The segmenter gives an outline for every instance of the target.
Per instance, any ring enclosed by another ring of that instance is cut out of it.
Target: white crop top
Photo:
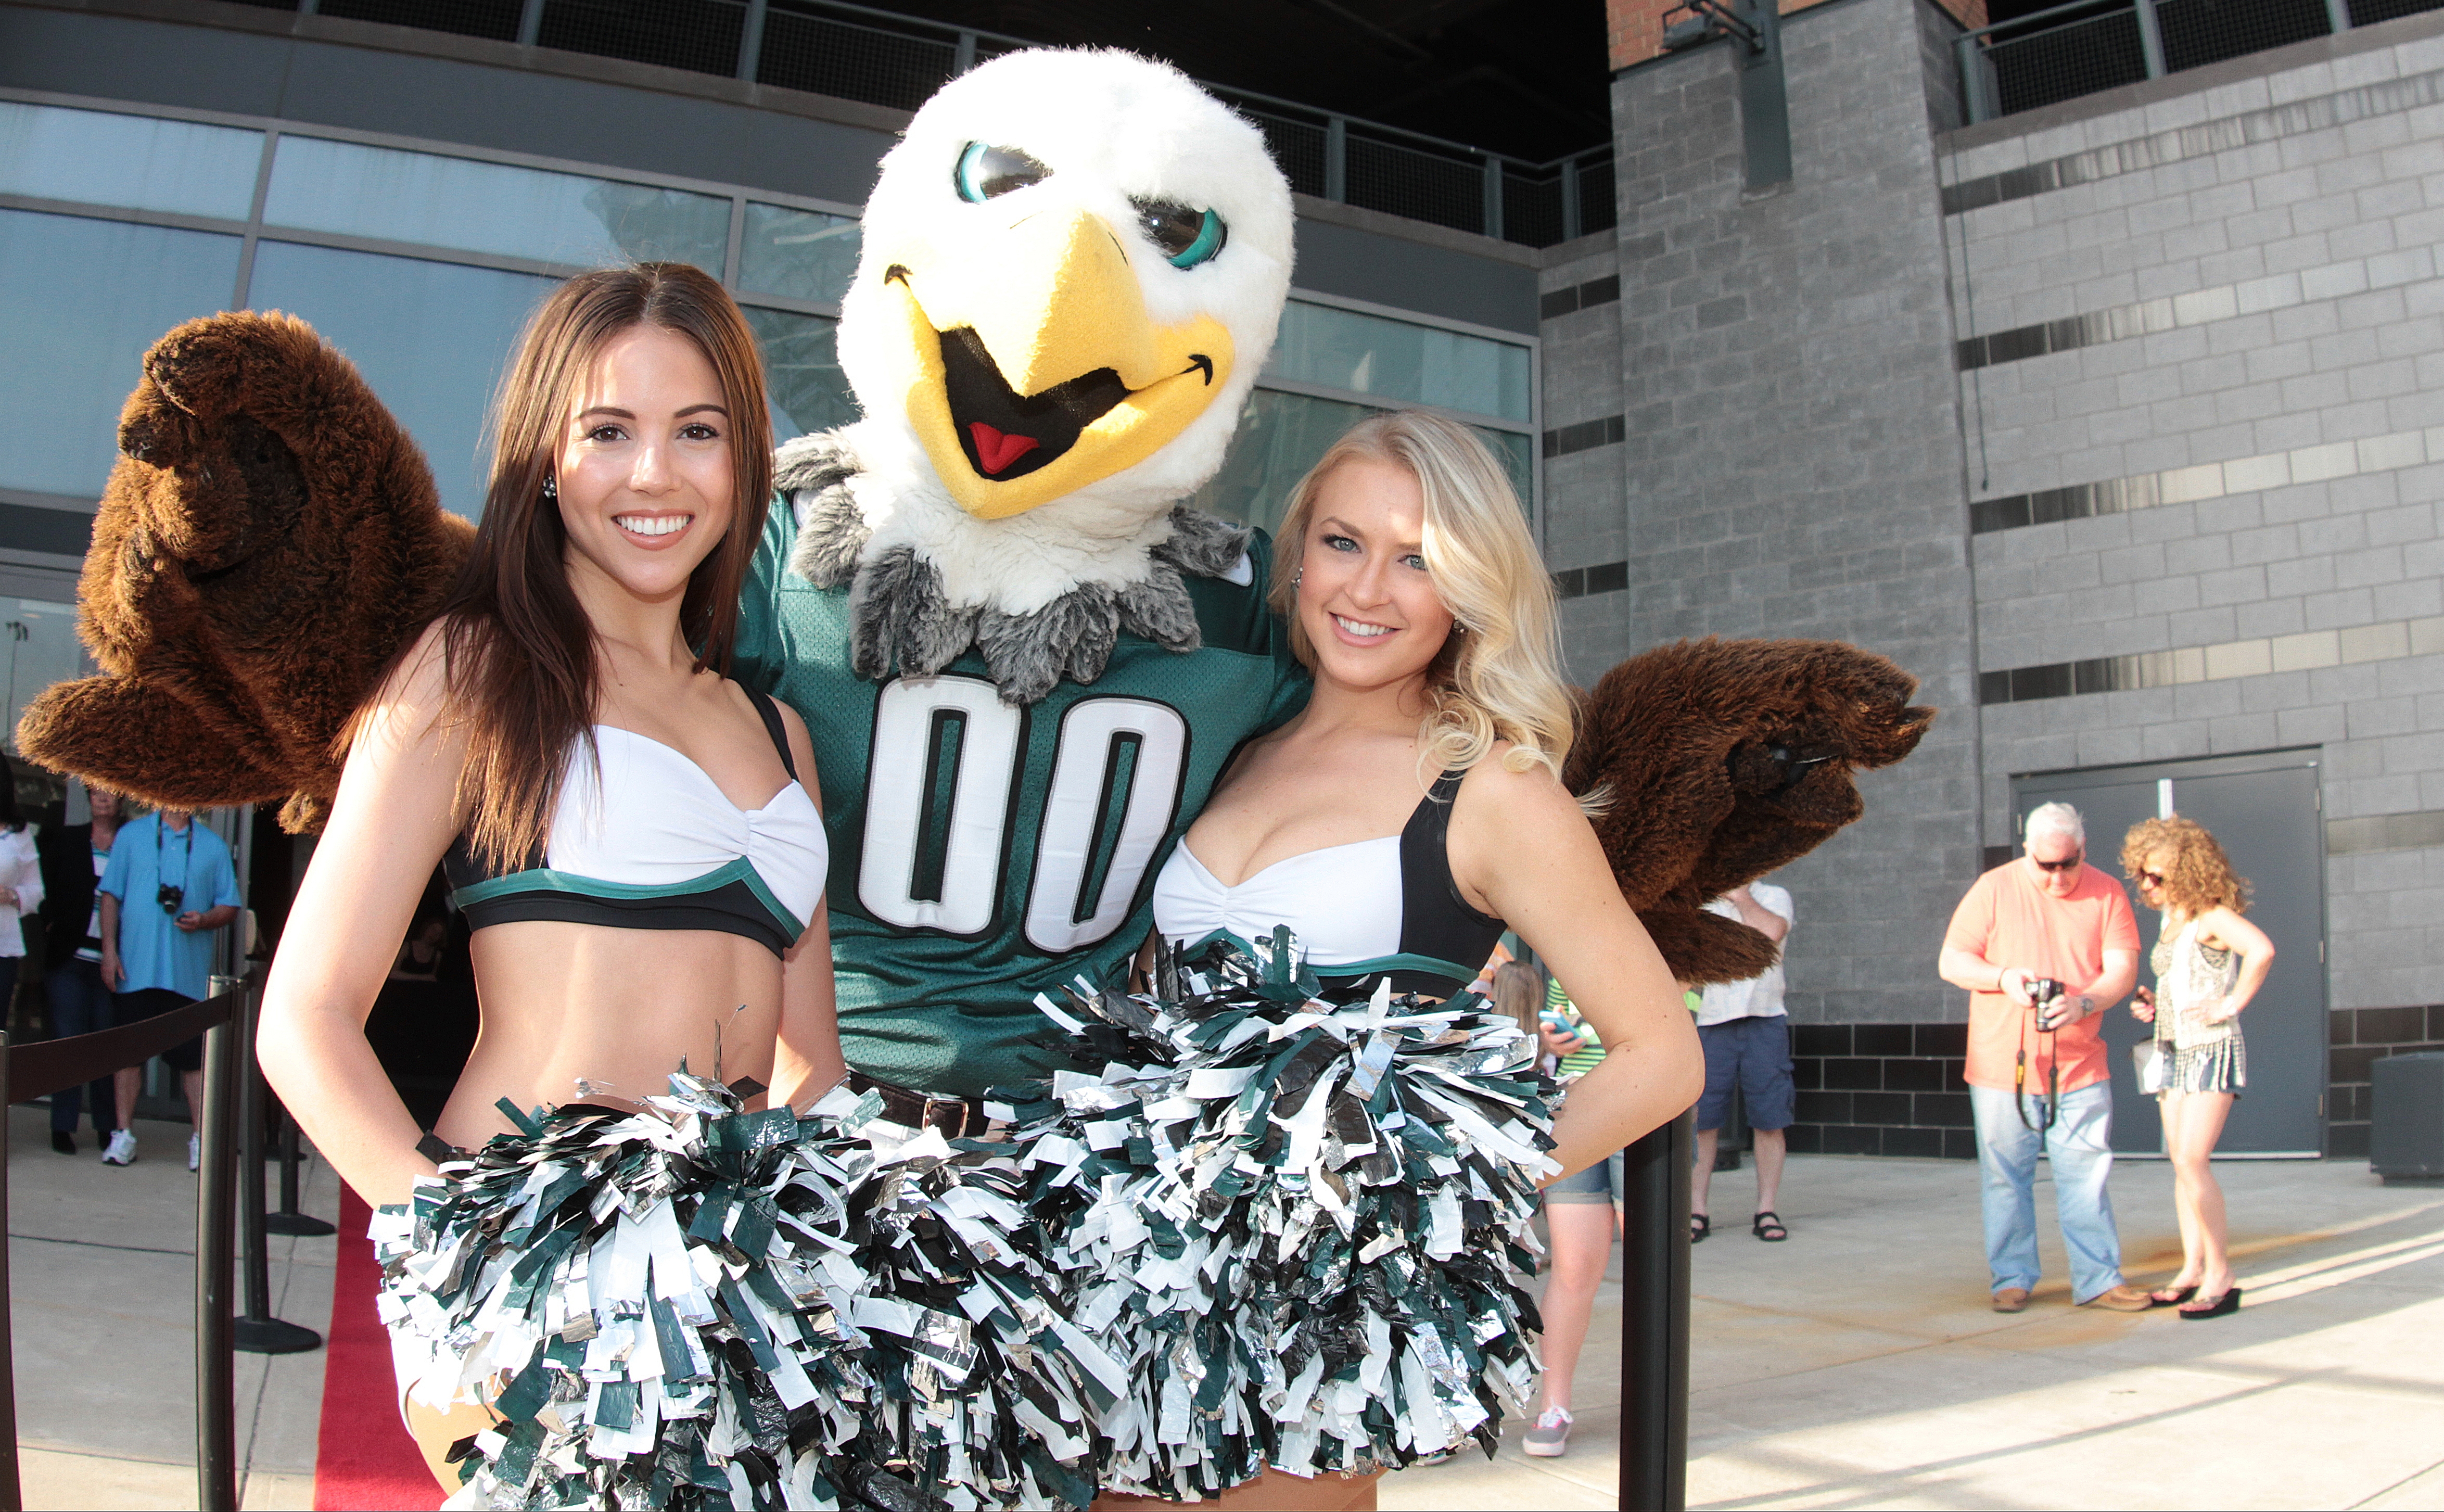
[[[449,858],[454,898],[475,928],[514,920],[555,919],[630,929],[713,930],[744,935],[785,953],[808,925],[824,891],[829,854],[822,816],[796,776],[777,717],[756,700],[792,780],[761,807],[736,808],[702,768],[679,750],[629,729],[595,725],[594,751],[573,749],[543,855],[526,869],[484,877],[462,845]]]
[[[1287,926],[1306,950],[1309,963],[1322,968],[1396,955],[1400,950],[1404,911],[1400,836],[1393,835],[1307,852],[1274,862],[1234,886],[1225,886],[1180,842],[1157,877],[1153,898],[1156,926],[1170,945],[1193,946],[1219,931],[1251,941],[1268,934],[1277,926]]]

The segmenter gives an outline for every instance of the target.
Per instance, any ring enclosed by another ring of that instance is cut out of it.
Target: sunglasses
[[[2165,875],[2156,872],[2142,869],[2137,873],[2137,877],[2141,886],[2152,888],[2159,888],[2165,883]]]
[[[2033,863],[2042,870],[2050,874],[2058,874],[2078,867],[2083,859],[2083,852],[2063,860],[2048,862],[2030,857]]]

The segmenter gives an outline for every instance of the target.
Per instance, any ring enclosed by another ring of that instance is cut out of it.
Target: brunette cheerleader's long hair
[[[681,263],[647,263],[582,274],[559,286],[531,317],[495,401],[493,463],[485,507],[470,558],[440,610],[451,717],[465,730],[469,749],[456,792],[469,847],[489,869],[514,869],[543,846],[571,748],[591,737],[600,680],[594,632],[570,585],[564,560],[566,539],[559,508],[543,491],[583,385],[615,339],[640,325],[654,325],[692,340],[715,371],[727,408],[734,485],[732,516],[727,534],[692,574],[682,600],[680,627],[700,670],[729,671],[743,581],[760,539],[771,480],[771,440],[762,364],[751,331],[728,293],[711,276]]]

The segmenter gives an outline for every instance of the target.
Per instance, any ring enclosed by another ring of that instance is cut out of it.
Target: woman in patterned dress
[[[2184,1265],[2172,1282],[2151,1294],[2157,1305],[2177,1305],[2185,1320],[2221,1317],[2236,1309],[2240,1297],[2230,1267],[2223,1195],[2211,1169],[2213,1151],[2246,1079],[2246,1046],[2237,1018],[2264,984],[2276,951],[2269,938],[2243,917],[2250,890],[2211,833],[2194,821],[2176,817],[2143,821],[2125,837],[2121,861],[2143,900],[2159,911],[2162,922],[2152,958],[2157,987],[2137,989],[2133,1014],[2155,1026],[2154,1045],[2163,1072],[2159,1101],[2167,1151],[2176,1172],[2176,1202],[2184,1249]]]

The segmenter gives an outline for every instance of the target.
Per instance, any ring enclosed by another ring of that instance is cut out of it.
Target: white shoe
[[[1557,1407],[1546,1409],[1523,1437],[1522,1447],[1528,1455],[1539,1457],[1561,1457],[1565,1452],[1568,1434],[1574,1420],[1567,1410]]]
[[[137,1157],[137,1142],[131,1130],[122,1129],[112,1133],[102,1157],[103,1163],[122,1167],[132,1164]]]
[[[192,1134],[188,1142],[187,1166],[191,1172],[198,1171],[200,1164],[200,1134]]]

